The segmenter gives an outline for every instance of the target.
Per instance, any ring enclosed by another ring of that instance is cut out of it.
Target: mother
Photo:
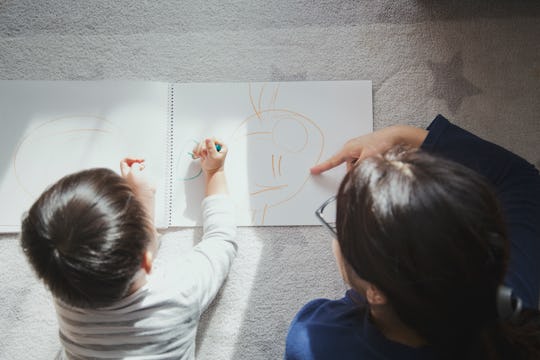
[[[306,304],[293,320],[288,333],[285,359],[540,359],[540,327],[538,305],[540,286],[540,180],[538,170],[521,158],[454,125],[439,115],[426,130],[405,126],[395,126],[349,141],[338,154],[311,170],[316,174],[346,162],[349,169],[336,195],[337,213],[328,213],[330,199],[317,212],[334,237],[333,248],[341,274],[351,288],[341,300],[318,299]],[[395,148],[395,144],[405,144],[409,149]]]

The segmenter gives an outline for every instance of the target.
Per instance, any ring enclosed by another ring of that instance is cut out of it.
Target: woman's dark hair
[[[474,171],[454,162],[417,150],[394,148],[384,154],[365,159],[349,172],[342,181],[337,198],[337,225],[338,241],[344,258],[359,277],[373,284],[385,294],[390,305],[402,322],[415,331],[439,352],[440,358],[481,359],[527,358],[538,356],[538,321],[534,325],[523,316],[515,323],[503,322],[497,316],[497,291],[506,272],[509,255],[509,245],[501,210],[495,195],[486,181]],[[536,344],[527,344],[522,335],[525,328],[531,338],[534,332]]]
[[[134,276],[141,267],[143,254],[153,234],[149,217],[126,180],[110,170],[98,168],[79,172],[62,178],[44,192],[23,217],[21,235],[21,244],[24,252],[39,278],[43,280],[55,297],[72,306],[81,307],[95,307],[106,306],[125,296],[128,292]]]

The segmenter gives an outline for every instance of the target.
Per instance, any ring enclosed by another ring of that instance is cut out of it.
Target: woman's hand
[[[319,174],[335,167],[345,162],[347,166],[347,171],[350,170],[355,163],[371,156],[382,153],[396,145],[401,144],[413,147],[419,147],[422,143],[427,135],[428,131],[415,127],[404,125],[394,125],[347,141],[340,151],[327,160],[311,168],[310,170],[312,174]]]

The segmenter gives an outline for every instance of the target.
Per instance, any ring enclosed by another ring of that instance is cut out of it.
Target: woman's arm
[[[540,288],[540,175],[535,167],[517,155],[497,145],[484,140],[475,135],[452,124],[440,114],[433,121],[427,131],[406,125],[395,125],[349,140],[340,151],[329,159],[311,169],[312,174],[318,174],[346,162],[348,169],[355,162],[387,150],[395,145],[402,144],[428,151],[465,165],[481,174],[493,185],[503,209],[511,243],[510,260],[506,281],[522,299],[525,305],[531,307],[538,307]]]
[[[426,130],[406,125],[394,125],[368,134],[351,139],[347,141],[340,151],[327,160],[315,166],[310,169],[312,174],[319,174],[337,166],[345,162],[348,170],[356,162],[373,155],[382,153],[396,145],[404,145],[417,148],[422,144],[428,133]]]
[[[510,261],[505,283],[512,287],[517,295],[521,297],[527,307],[538,307],[540,288],[540,177],[538,170],[524,159],[498,145],[489,142],[451,123],[439,114],[428,128],[429,133],[421,148],[462,164],[474,170],[484,176],[494,187],[503,210],[510,241]]]

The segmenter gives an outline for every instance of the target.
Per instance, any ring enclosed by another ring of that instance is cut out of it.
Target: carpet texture
[[[189,82],[328,80],[368,79],[373,81],[374,129],[397,123],[426,126],[439,112],[461,126],[502,145],[540,167],[540,5],[539,1],[447,1],[409,0],[265,1],[261,0],[155,1],[100,0],[81,2],[66,0],[0,0],[0,79],[70,80],[125,79]],[[227,281],[219,295],[203,317],[199,331],[197,352],[199,359],[278,359],[282,357],[287,328],[292,317],[305,302],[316,297],[338,298],[346,289],[338,274],[326,232],[319,227],[239,228],[239,253]],[[31,272],[19,249],[16,234],[0,236],[0,284],[0,359],[52,359],[58,350],[57,325],[50,297]],[[200,235],[200,229],[169,229],[164,240],[188,249]],[[0,206],[10,206],[1,200]]]

